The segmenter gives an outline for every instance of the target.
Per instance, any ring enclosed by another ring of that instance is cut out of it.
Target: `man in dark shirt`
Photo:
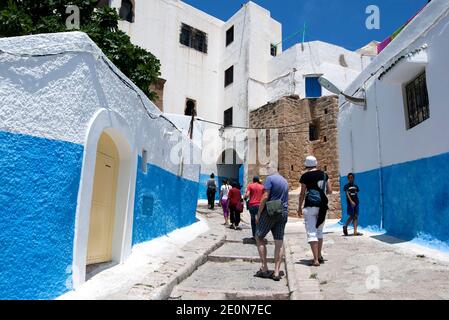
[[[354,228],[354,236],[361,236],[362,234],[357,232],[358,223],[359,205],[359,197],[358,199],[359,188],[354,182],[356,176],[352,173],[348,173],[348,183],[344,186],[344,190],[346,195],[348,219],[343,227],[343,232],[345,236],[348,236],[348,227],[352,221]]]

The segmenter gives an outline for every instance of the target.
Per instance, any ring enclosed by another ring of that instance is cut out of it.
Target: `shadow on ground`
[[[388,244],[395,244],[408,242],[413,239],[411,237],[410,239],[398,238],[390,235],[384,234],[380,235],[371,236],[371,238]]]

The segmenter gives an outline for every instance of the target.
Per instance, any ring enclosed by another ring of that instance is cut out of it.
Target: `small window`
[[[225,127],[230,126],[232,126],[233,122],[233,109],[232,107],[224,111],[224,125]]]
[[[121,6],[119,12],[119,16],[121,19],[129,22],[132,23],[134,22],[134,6],[132,1],[130,0],[122,0],[121,2]]]
[[[142,172],[146,174],[147,172],[148,155],[147,150],[143,149],[142,152],[142,157],[141,168]]]
[[[196,101],[192,99],[186,99],[185,115],[188,116],[197,116],[196,103]]]
[[[408,84],[407,84],[405,88],[406,94],[406,102],[408,121],[408,130],[416,126],[430,117],[429,106],[429,102],[427,86],[426,81],[426,74],[425,72],[421,74]]]
[[[277,45],[271,44],[271,47],[270,52],[271,56],[277,56]]]
[[[311,77],[306,77],[306,97],[309,98],[318,98],[322,96],[322,88],[318,80],[319,78],[318,76],[315,76]]]
[[[203,53],[207,53],[207,35],[205,32],[201,31],[183,23],[182,23],[181,27],[180,38],[180,43]]]
[[[319,127],[317,123],[315,122],[309,124],[309,141],[314,141],[319,140]]]
[[[226,87],[231,84],[233,83],[233,66],[232,66],[226,70],[225,73],[225,85],[224,83],[225,87]]]
[[[227,30],[226,35],[226,46],[230,45],[234,40],[234,26],[233,26]]]

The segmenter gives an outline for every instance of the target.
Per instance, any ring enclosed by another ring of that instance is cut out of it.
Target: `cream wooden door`
[[[115,200],[117,173],[118,160],[114,158],[115,154],[114,150],[105,155],[104,150],[101,150],[99,145],[96,162],[91,211],[90,220],[89,237],[87,257],[87,264],[106,262],[111,260],[112,240],[112,236],[114,223],[115,209]],[[106,143],[98,144],[104,146]],[[110,145],[108,142],[106,145]]]

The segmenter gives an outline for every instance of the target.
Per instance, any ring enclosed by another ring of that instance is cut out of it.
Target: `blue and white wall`
[[[0,176],[0,262],[0,299],[53,299],[85,282],[85,271],[90,212],[97,143],[102,132],[107,132],[113,139],[118,148],[120,159],[112,250],[113,261],[123,262],[130,253],[133,244],[149,240],[195,221],[196,196],[198,189],[199,165],[179,164],[182,153],[173,152],[181,141],[192,154],[200,154],[200,148],[196,146],[172,123],[117,69],[109,61],[85,34],[75,32],[0,39]],[[147,150],[146,164],[142,162],[142,150]]]
[[[447,125],[449,121],[448,92],[449,74],[441,70],[449,70],[449,17],[449,2],[442,0],[433,0],[428,6],[368,67],[345,92],[351,95],[360,95],[362,86],[366,88],[367,107],[365,108],[342,101],[338,122],[341,183],[342,188],[347,181],[346,176],[350,171],[356,173],[356,183],[360,188],[360,225],[365,226],[374,226],[383,228],[392,235],[407,239],[423,236],[429,236],[440,241],[449,242],[449,137]],[[408,130],[406,122],[407,115],[404,97],[404,86],[425,70],[429,97],[430,118]],[[346,212],[346,202],[342,192],[342,203]],[[343,220],[347,219],[345,212]]]

